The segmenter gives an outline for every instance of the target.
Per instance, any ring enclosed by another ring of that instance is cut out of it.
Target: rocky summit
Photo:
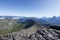
[[[55,28],[42,26],[42,25],[35,24],[33,25],[29,28],[27,29],[23,29],[19,31],[7,34],[3,36],[0,36],[0,40],[60,40],[60,30],[59,30]],[[57,27],[58,29],[58,26]]]

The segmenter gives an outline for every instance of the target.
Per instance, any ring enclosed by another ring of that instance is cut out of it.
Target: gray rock
[[[39,27],[37,31],[33,34],[30,34],[30,36],[27,36],[27,32],[26,34],[20,32],[20,31],[15,33],[11,33],[6,35],[2,37],[3,36],[0,36],[0,40],[60,40],[60,30],[58,30],[50,28],[49,29],[45,27]],[[22,34],[22,35],[21,36],[21,34]]]

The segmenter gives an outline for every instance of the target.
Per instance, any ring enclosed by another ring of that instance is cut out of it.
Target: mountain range
[[[33,20],[42,24],[46,24],[55,25],[60,25],[60,17],[52,16],[54,17],[47,17],[49,18],[45,17],[40,18],[34,17],[30,17],[18,16],[0,16],[0,19],[5,18],[9,18],[18,19],[20,23],[24,22],[28,19],[33,19]]]
[[[60,25],[59,27],[60,23],[59,19],[60,21],[60,17],[58,17],[54,16],[49,18],[43,17],[44,18],[31,17],[25,17],[21,16],[23,17],[19,16],[0,16],[0,18],[4,18],[2,19],[0,19],[0,40],[60,40]]]
[[[60,25],[60,17],[53,16],[53,17],[46,18],[46,17],[41,18],[31,17],[24,17],[19,19],[20,22],[23,22],[27,20],[27,19],[31,19],[35,21],[40,23],[41,24],[45,24],[56,25]]]
[[[29,19],[26,19],[27,20],[21,23],[20,22],[18,24],[20,24],[19,26],[15,24],[11,32],[9,31],[9,33],[4,35],[0,35],[0,40],[60,40],[60,26],[52,26],[51,24],[50,26],[47,27],[45,27],[45,25],[41,25],[41,23],[38,23],[37,21],[34,20],[29,18]],[[5,29],[6,31],[4,31],[4,32],[2,31],[0,33],[2,32],[5,33],[7,30]],[[20,29],[21,27],[24,27],[24,29]],[[11,21],[9,23],[11,22]],[[15,30],[17,30],[15,31]],[[7,21],[8,21],[8,20]],[[12,22],[13,23],[13,22]],[[21,25],[22,24],[22,25]],[[5,27],[5,26],[4,26]],[[13,32],[12,32],[13,31]]]

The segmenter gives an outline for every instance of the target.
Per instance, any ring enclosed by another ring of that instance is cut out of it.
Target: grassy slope
[[[0,35],[4,35],[8,33],[14,32],[24,28],[24,27],[26,23],[21,24],[19,23],[14,22],[16,23],[12,22],[15,20],[11,21],[10,21],[12,25],[9,24],[8,23],[10,22],[6,22],[9,20],[4,19],[3,18],[1,22],[0,20]],[[8,29],[10,28],[5,28],[3,27],[7,27],[10,26],[11,27],[12,26],[12,28]],[[1,28],[2,26],[3,28],[4,29]],[[3,20],[3,24],[2,22]],[[6,24],[7,26],[5,26]],[[10,20],[11,20],[11,19],[10,18]],[[6,21],[5,22],[5,20],[6,20]]]
[[[14,32],[24,28],[24,25],[26,24],[15,24],[14,23],[13,28],[9,29],[2,29],[4,30],[0,29],[0,35],[5,35],[5,34]]]

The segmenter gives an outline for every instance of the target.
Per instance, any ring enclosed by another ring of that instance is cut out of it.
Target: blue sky
[[[17,16],[21,16],[34,17],[47,17],[56,16],[60,16],[60,0],[0,0],[0,15],[8,15]]]

